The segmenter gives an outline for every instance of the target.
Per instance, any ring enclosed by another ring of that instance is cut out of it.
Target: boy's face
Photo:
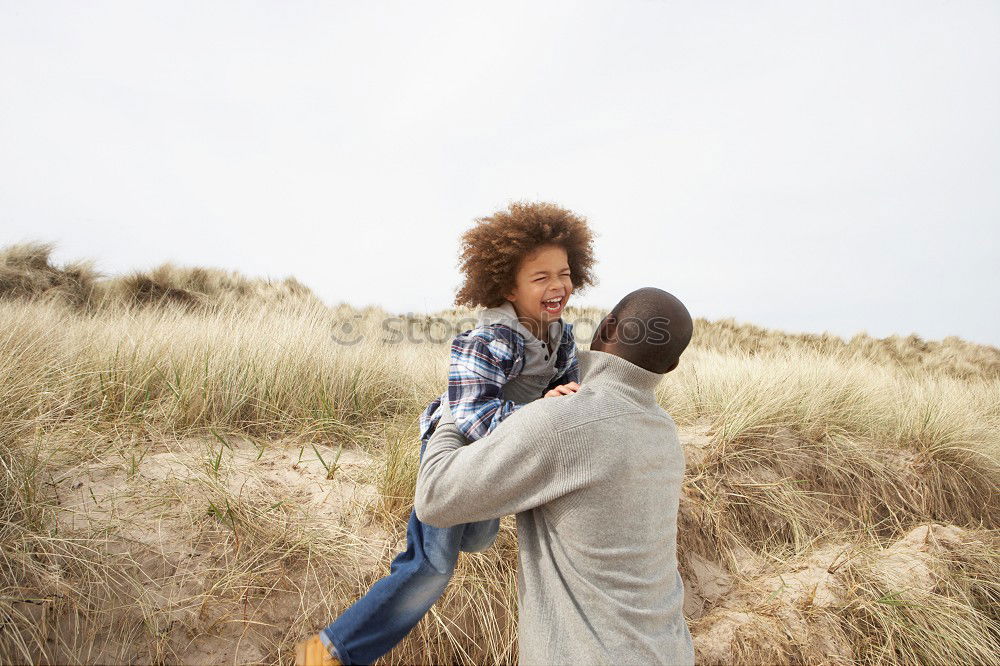
[[[566,249],[558,245],[544,245],[536,249],[522,260],[516,274],[515,288],[505,297],[512,302],[519,317],[528,318],[543,324],[558,320],[567,303],[573,287]],[[558,303],[546,303],[553,299],[558,299]]]

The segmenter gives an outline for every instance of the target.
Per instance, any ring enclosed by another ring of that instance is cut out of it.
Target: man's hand
[[[581,386],[576,382],[570,382],[567,384],[563,384],[552,389],[543,395],[544,398],[561,396],[562,395],[569,395],[576,392]]]

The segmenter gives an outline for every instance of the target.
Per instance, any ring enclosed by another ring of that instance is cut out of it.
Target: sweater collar
[[[666,373],[655,373],[642,368],[623,358],[607,352],[582,349],[578,351],[581,386],[605,386],[629,398],[637,404],[657,404],[655,393],[655,389]]]

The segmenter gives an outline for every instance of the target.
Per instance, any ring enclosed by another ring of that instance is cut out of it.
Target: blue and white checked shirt
[[[458,428],[471,443],[487,435],[504,419],[523,405],[503,398],[503,385],[517,377],[524,365],[525,342],[521,333],[502,323],[493,323],[466,331],[456,336],[451,345],[447,391],[429,404],[420,417],[421,440],[427,442],[441,417],[440,401],[447,396],[449,407]],[[579,366],[572,325],[564,321],[562,337],[556,353],[554,376],[539,398],[554,387],[572,381],[579,382]]]

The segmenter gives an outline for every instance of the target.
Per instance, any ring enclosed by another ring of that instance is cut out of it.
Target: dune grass
[[[387,570],[405,532],[417,469],[418,415],[443,388],[449,340],[475,316],[470,310],[394,316],[378,308],[326,307],[296,282],[257,281],[217,270],[172,268],[106,279],[87,265],[53,266],[47,245],[9,247],[0,260],[0,661],[44,663],[288,663],[292,644],[327,623]],[[1000,351],[960,340],[789,335],[748,325],[698,320],[692,348],[658,389],[658,399],[680,425],[688,467],[679,520],[679,557],[688,591],[687,611],[700,663],[998,663],[1000,540],[997,482],[1000,477]],[[509,517],[492,549],[462,556],[453,584],[433,611],[383,663],[509,663],[516,660],[516,537]],[[568,308],[583,347],[603,312]]]

